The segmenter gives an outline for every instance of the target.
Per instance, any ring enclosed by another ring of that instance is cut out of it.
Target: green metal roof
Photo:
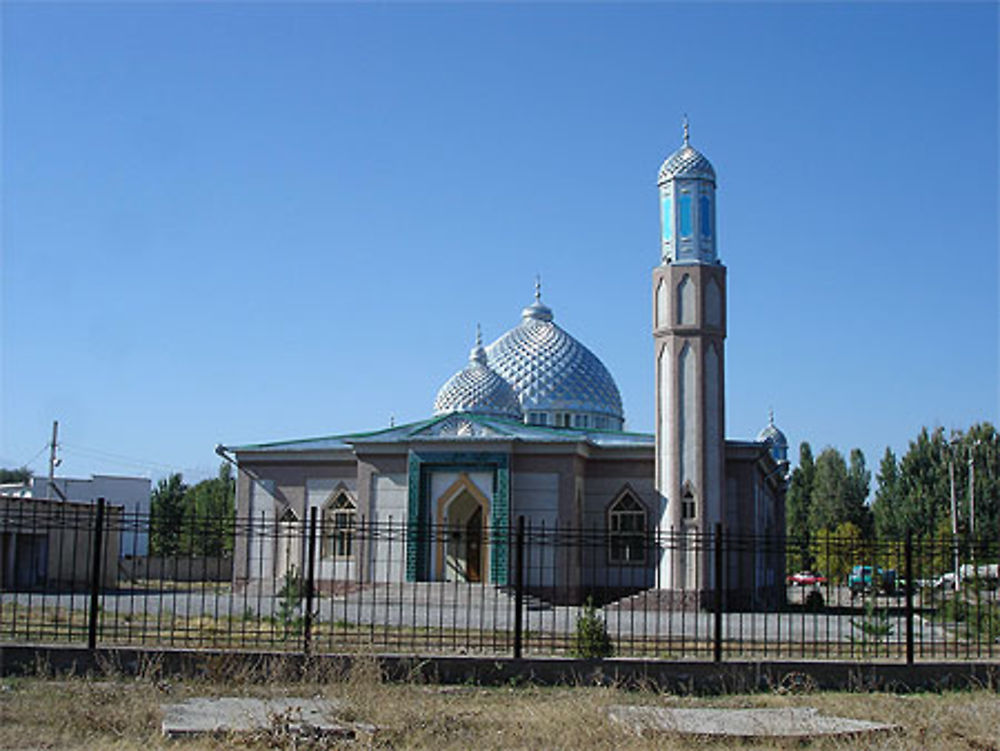
[[[518,421],[472,413],[452,413],[402,425],[370,431],[301,439],[228,446],[228,450],[236,452],[304,452],[347,450],[358,444],[408,443],[427,441],[516,441],[538,443],[570,443],[585,442],[604,447],[652,446],[656,438],[651,434],[608,430],[562,428],[547,426],[531,425]],[[467,423],[471,428],[471,434],[448,433],[449,421]]]

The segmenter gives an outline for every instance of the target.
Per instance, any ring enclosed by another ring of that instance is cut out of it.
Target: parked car
[[[792,585],[797,586],[814,586],[826,583],[828,579],[820,573],[811,571],[801,571],[787,577],[787,582]]]
[[[867,565],[856,565],[852,569],[848,578],[848,584],[852,597],[863,593],[877,592],[890,595],[895,593],[899,584],[896,571],[892,569],[884,569],[880,567]]]

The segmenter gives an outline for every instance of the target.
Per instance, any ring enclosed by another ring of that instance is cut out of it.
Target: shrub
[[[292,566],[285,572],[283,586],[278,592],[278,597],[276,617],[283,630],[283,638],[287,638],[291,634],[297,634],[301,632],[304,620],[300,613],[304,592],[304,584],[301,577],[298,573],[296,567]]]
[[[603,619],[598,613],[592,597],[588,597],[581,613],[577,619],[574,640],[574,655],[583,658],[603,658],[611,656],[613,652],[612,641]]]
[[[860,648],[860,652],[862,656],[878,653],[880,644],[886,645],[886,649],[894,630],[887,608],[877,608],[873,597],[865,601],[863,617],[859,619],[851,618],[850,623],[855,632],[850,638],[853,644]]]

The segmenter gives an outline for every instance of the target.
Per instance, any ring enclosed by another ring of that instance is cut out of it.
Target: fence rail
[[[404,524],[329,517],[186,520],[182,527],[96,504],[89,512],[9,502],[0,508],[0,641],[286,650],[319,654],[368,647],[389,652],[485,655],[614,655],[663,659],[845,659],[884,660],[995,659],[1000,657],[1000,595],[998,591],[999,541],[956,539],[870,541],[824,537],[810,541],[726,535],[718,528],[708,535],[547,527],[522,518],[512,528]],[[783,560],[779,581],[762,580],[752,593],[740,588],[748,565]],[[688,586],[663,587],[663,569],[686,555]],[[149,540],[157,557],[143,558],[122,547],[122,540]],[[206,550],[219,552],[218,565],[206,563]],[[218,570],[232,571],[231,579],[219,581]],[[821,574],[794,570],[809,565]]]

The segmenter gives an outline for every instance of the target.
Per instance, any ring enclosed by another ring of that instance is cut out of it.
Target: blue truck
[[[852,569],[848,578],[848,585],[852,596],[869,593],[879,593],[889,595],[895,594],[899,585],[896,570],[867,565],[856,565]]]

